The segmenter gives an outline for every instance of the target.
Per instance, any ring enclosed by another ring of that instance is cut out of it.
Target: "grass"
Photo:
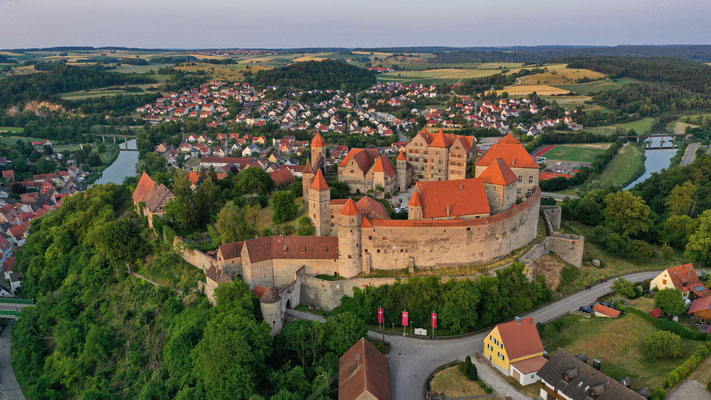
[[[587,129],[585,130],[595,133],[607,135],[614,134],[617,128],[623,128],[629,131],[629,130],[633,129],[638,134],[642,134],[646,133],[650,131],[655,119],[651,117],[646,117],[641,119],[629,122],[610,125],[606,126],[585,128]]]
[[[595,146],[595,147],[584,145],[557,145],[552,149],[544,154],[550,160],[560,160],[592,163],[596,156],[603,153],[606,149],[601,147]]]
[[[590,359],[596,358],[602,361],[601,371],[616,380],[626,377],[632,378],[632,389],[636,390],[645,387],[660,387],[666,374],[683,362],[698,348],[700,342],[682,338],[682,354],[679,358],[671,359],[651,360],[642,355],[642,344],[645,337],[658,329],[639,316],[632,314],[625,314],[617,319],[601,318],[597,317],[591,318],[569,315],[559,318],[557,323],[562,325],[560,332],[549,324],[541,337],[545,348],[551,352],[561,348],[574,355],[585,352]]]
[[[555,86],[559,88],[583,95],[590,95],[601,91],[614,90],[624,85],[640,82],[631,78],[620,78],[615,80],[607,78],[587,83],[563,84],[556,84]]]
[[[320,309],[314,308],[313,309],[308,306],[304,304],[300,304],[296,306],[295,305],[294,310],[295,310],[309,313],[323,317],[325,317],[329,316],[329,312]]]
[[[469,379],[461,373],[459,365],[454,366],[444,369],[436,373],[430,382],[430,388],[433,393],[441,393],[451,397],[479,396],[483,396],[487,394],[478,382]],[[493,395],[489,397],[484,397],[481,399],[495,399],[499,398]]]
[[[498,90],[497,93],[501,93],[505,92],[511,95],[526,95],[534,92],[540,95],[544,95],[548,96],[553,95],[563,95],[569,93],[569,91],[564,89],[545,84],[519,84],[519,85],[506,86],[503,90]]]
[[[26,143],[34,141],[39,141],[44,139],[40,138],[32,137],[10,136],[0,136],[0,144],[4,144],[8,146],[14,146],[17,142],[17,141],[21,140]]]
[[[0,133],[22,133],[24,132],[24,128],[20,127],[0,127]]]
[[[278,235],[284,230],[286,235],[296,235],[298,228],[298,219],[308,213],[308,205],[304,203],[303,198],[301,197],[295,200],[296,204],[300,207],[296,217],[293,220],[285,222],[281,224],[275,224],[273,221],[273,209],[271,203],[266,207],[257,210],[256,217],[256,225],[259,230],[269,229],[273,234]]]
[[[598,178],[602,187],[614,186],[618,186],[622,187],[630,183],[644,163],[643,157],[644,153],[642,148],[638,146],[628,144],[621,149],[619,153],[615,156]]]
[[[203,71],[207,73],[211,79],[215,79],[229,81],[240,81],[244,79],[244,72],[249,70],[253,73],[263,70],[270,69],[269,67],[260,65],[238,64],[218,65],[206,63],[189,63],[191,64],[178,66],[177,69],[189,72]]]
[[[500,72],[497,70],[489,70],[443,68],[441,69],[398,71],[390,73],[378,74],[378,81],[394,81],[405,82],[432,83],[453,82],[493,75]]]
[[[586,69],[573,69],[564,67],[562,68],[549,68],[549,70],[543,73],[525,76],[521,78],[521,84],[526,85],[544,84],[549,85],[576,84],[579,79],[586,78],[593,80],[598,80],[606,77],[605,74]]]

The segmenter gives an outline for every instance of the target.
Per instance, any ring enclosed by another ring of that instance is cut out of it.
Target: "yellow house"
[[[544,349],[536,328],[533,318],[521,319],[517,317],[514,321],[498,325],[484,338],[484,356],[488,360],[503,373],[514,378],[522,385],[527,385],[538,381],[536,373],[547,361],[543,356]]]
[[[666,269],[650,282],[650,290],[656,290],[671,289],[675,288],[680,290],[685,298],[692,300],[696,298],[703,298],[710,295],[709,291],[700,280],[692,264],[686,264],[675,267]]]

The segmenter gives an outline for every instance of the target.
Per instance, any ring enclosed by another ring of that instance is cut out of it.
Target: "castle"
[[[311,160],[303,172],[304,201],[308,203],[308,214],[315,228],[315,236],[275,236],[258,238],[221,245],[215,256],[193,261],[196,252],[182,255],[193,264],[204,269],[207,277],[205,291],[213,300],[214,289],[221,283],[240,279],[265,298],[261,305],[274,333],[281,329],[283,313],[289,307],[300,303],[302,278],[323,275],[351,278],[369,274],[374,270],[416,269],[468,265],[490,262],[528,244],[537,237],[541,193],[538,187],[538,166],[519,141],[510,135],[503,138],[476,162],[475,177],[467,177],[467,166],[473,158],[475,147],[473,139],[440,133],[432,135],[421,132],[413,141],[421,142],[414,147],[433,159],[425,164],[423,175],[431,179],[417,181],[408,205],[408,220],[392,220],[380,202],[368,196],[358,199],[332,199],[322,168],[325,155],[325,141],[318,133],[312,141]],[[390,161],[370,149],[363,149],[341,163],[344,168],[358,168],[366,178],[384,184],[393,190],[401,188],[399,171],[408,170],[419,173],[422,161],[408,162],[415,155],[399,153],[395,175]],[[436,147],[443,143],[449,147]]]

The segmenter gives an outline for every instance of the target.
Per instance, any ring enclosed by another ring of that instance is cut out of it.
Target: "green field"
[[[644,163],[643,158],[643,151],[641,147],[628,144],[615,156],[602,173],[599,178],[600,183],[602,187],[615,186],[623,186],[629,183]]]
[[[544,347],[551,353],[560,347],[573,355],[585,352],[590,359],[595,358],[602,361],[601,371],[616,380],[629,376],[632,381],[632,389],[637,390],[643,387],[660,387],[667,373],[674,369],[695,352],[702,342],[682,338],[682,356],[674,359],[661,359],[652,361],[642,354],[642,344],[645,337],[657,329],[642,317],[632,314],[626,314],[617,319],[595,317],[591,318],[569,315],[559,318],[556,323],[561,324],[560,333],[552,324],[547,326],[542,337]]]
[[[14,146],[17,141],[21,140],[26,143],[29,142],[42,140],[42,138],[31,137],[9,136],[0,136],[0,144],[4,144],[10,146]]]
[[[646,133],[650,131],[654,123],[655,119],[651,117],[647,117],[634,121],[605,126],[585,128],[585,130],[595,133],[601,134],[608,135],[614,134],[617,128],[623,128],[629,130],[633,129],[638,134],[642,134]]]
[[[583,145],[556,145],[554,148],[544,154],[545,157],[550,160],[561,160],[583,162],[591,163],[596,156],[604,152],[606,148],[598,147],[587,147]]]
[[[587,83],[560,85],[553,85],[553,86],[583,95],[589,95],[598,92],[608,90],[613,90],[625,85],[638,82],[637,80],[630,78],[620,78],[615,80],[609,79],[603,79]]]
[[[0,133],[22,133],[24,130],[24,128],[20,127],[0,127]]]

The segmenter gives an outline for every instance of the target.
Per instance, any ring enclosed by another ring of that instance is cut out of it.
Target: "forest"
[[[151,83],[156,82],[153,78],[146,76],[123,74],[115,72],[108,72],[97,68],[68,66],[62,62],[37,64],[36,68],[41,65],[42,72],[24,75],[19,75],[0,80],[0,108],[5,108],[12,105],[22,104],[28,101],[37,100],[56,100],[58,94],[67,92],[105,87],[115,85]]]
[[[295,400],[314,394],[314,399],[323,400],[337,398],[337,384],[333,384],[339,356],[366,333],[365,323],[348,312],[333,316],[323,322],[300,321],[290,324],[276,337],[269,336],[270,328],[263,320],[257,299],[243,283],[221,285],[216,291],[217,307],[212,307],[204,295],[195,289],[201,272],[179,260],[178,256],[155,240],[131,206],[130,188],[124,185],[103,185],[66,199],[61,208],[32,223],[27,243],[18,253],[18,269],[25,274],[22,291],[23,296],[37,299],[35,307],[26,309],[13,329],[13,367],[27,399],[206,399]],[[158,288],[128,273],[144,273],[162,284]]]
[[[291,64],[286,66],[269,70],[263,70],[254,75],[253,83],[260,87],[272,86],[295,87],[307,90],[317,89],[326,90],[343,90],[349,92],[359,91],[373,86],[376,82],[376,75],[371,71],[334,60],[326,60],[322,61],[308,61]]]

